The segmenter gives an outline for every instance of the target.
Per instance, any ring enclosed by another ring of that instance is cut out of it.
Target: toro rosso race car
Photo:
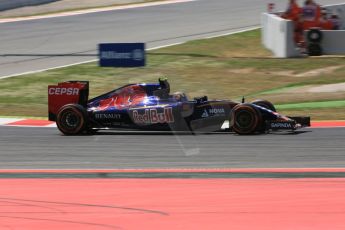
[[[174,131],[209,132],[225,130],[234,132],[238,134],[250,134],[281,130],[295,130],[302,127],[310,126],[310,117],[288,117],[277,113],[273,104],[264,100],[257,100],[251,103],[241,103],[228,100],[210,100],[205,96],[189,100],[184,93],[176,93],[170,94],[170,85],[166,79],[159,79],[159,83],[135,84],[130,84],[111,91],[89,100],[89,83],[85,81],[70,81],[48,86],[48,100],[49,120],[55,121],[59,130],[66,135],[75,135],[85,133],[92,133],[101,129],[120,129],[153,130],[160,131],[167,130]]]

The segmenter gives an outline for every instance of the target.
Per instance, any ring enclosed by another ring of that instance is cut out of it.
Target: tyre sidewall
[[[63,134],[68,135],[76,135],[81,133],[85,130],[86,124],[86,114],[85,110],[82,106],[74,104],[70,104],[62,107],[59,111],[57,117],[56,123],[58,128]],[[76,127],[69,127],[66,123],[66,116],[69,114],[74,116],[78,119]]]
[[[262,119],[261,120],[261,115],[259,111],[253,106],[249,104],[240,104],[242,105],[238,105],[232,110],[231,117],[232,130],[239,134],[243,135],[248,134],[252,134],[256,132],[258,127],[259,127]],[[248,114],[251,118],[250,124],[245,127],[241,127],[238,122],[239,117],[237,116],[248,116]]]

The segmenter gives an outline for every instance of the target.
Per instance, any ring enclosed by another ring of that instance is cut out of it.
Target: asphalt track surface
[[[138,8],[63,17],[6,23],[0,23],[0,77],[80,62],[96,59],[97,44],[104,42],[146,42],[149,48],[181,42],[228,33],[259,26],[260,22],[260,13],[265,11],[267,7],[267,1],[261,0],[243,0],[239,1],[231,0],[199,0],[191,2]],[[286,6],[287,2],[275,0],[278,9],[283,10]],[[327,4],[342,3],[342,0],[317,1],[321,4]]]
[[[40,168],[59,169],[88,168],[92,169],[107,168],[200,168],[267,167],[343,167],[345,162],[345,146],[344,139],[345,129],[313,129],[297,135],[270,135],[242,137],[228,134],[190,135],[151,134],[121,133],[103,133],[93,136],[71,137],[61,136],[56,128],[0,127],[0,168]],[[197,38],[213,36],[244,29],[259,25],[259,13],[265,11],[267,2],[263,1],[198,0],[193,2],[87,14],[82,15],[0,24],[0,76],[79,62],[94,59],[97,44],[101,42],[127,42],[144,41],[151,47],[171,44]],[[273,1],[282,10],[287,2]],[[317,1],[322,4],[339,3],[343,1]]]
[[[189,135],[176,135],[160,132],[156,133],[118,132],[104,132],[91,136],[62,136],[56,128],[8,127],[2,126],[0,130],[0,169],[116,169],[131,168],[135,169],[150,168],[304,168],[343,167],[345,163],[345,128],[334,128],[308,129],[296,134],[288,134],[284,133],[263,135],[241,136],[225,133]]]

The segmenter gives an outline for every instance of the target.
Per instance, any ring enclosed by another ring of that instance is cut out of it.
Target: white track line
[[[234,32],[230,32],[219,35],[210,36],[203,39],[210,39],[219,37],[224,36],[235,34],[249,31],[261,28],[260,26],[256,26],[254,27],[250,27],[246,29],[244,29]]]
[[[82,10],[70,11],[72,12],[55,13],[44,15],[33,16],[29,16],[10,18],[0,19],[0,23],[6,23],[22,21],[33,20],[52,18],[61,17],[72,16],[84,14],[103,12],[109,11],[113,11],[127,9],[138,8],[154,6],[172,4],[188,2],[196,1],[198,0],[169,0],[165,1],[161,1],[148,3],[141,3],[128,5],[120,6],[105,7],[99,8],[95,8]]]
[[[13,127],[17,127],[32,128],[55,128],[57,127],[55,123],[51,125],[42,126],[34,125],[16,125],[6,124],[0,125],[1,126]]]
[[[85,64],[98,61],[98,59],[94,59],[86,61],[80,62],[79,62],[71,64],[54,67],[48,68],[32,71],[25,72],[21,73],[8,75],[0,77],[0,80],[3,79],[14,77],[37,73],[63,68],[69,67],[82,64]],[[225,36],[235,34],[253,30],[260,28],[261,27],[250,27],[250,28],[238,31],[221,34],[208,37],[204,38],[200,38],[203,39],[207,39]],[[186,43],[187,41],[185,42],[174,43],[170,44],[161,46],[154,47],[147,49],[148,51],[163,48],[169,47]]]
[[[65,65],[54,67],[48,68],[32,71],[25,72],[16,74],[9,75],[0,77],[0,80],[3,79],[14,77],[16,77],[24,75],[38,73],[50,70],[58,69],[73,66],[83,64],[85,64],[98,61],[98,59],[94,59],[92,60],[81,62],[79,62],[71,64]]]
[[[2,79],[14,77],[30,74],[38,73],[50,70],[52,70],[69,67],[77,65],[90,63],[92,62],[96,62],[99,60],[97,59],[94,59],[86,61],[70,64],[54,67],[48,68],[32,71],[25,72],[17,74],[8,75],[6,76],[0,77],[0,81]],[[174,43],[172,44],[162,46],[154,47],[146,50],[153,50],[167,47],[181,44],[183,43]]]
[[[0,118],[0,125],[6,125],[10,123],[15,122],[22,120],[24,120],[24,117],[23,119],[19,118]]]

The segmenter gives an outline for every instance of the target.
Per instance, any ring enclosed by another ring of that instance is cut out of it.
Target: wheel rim
[[[72,130],[76,128],[80,125],[80,117],[72,111],[67,111],[62,115],[61,119],[61,123],[63,127],[69,130]]]
[[[236,120],[235,121],[237,126],[242,129],[246,130],[247,129],[252,128],[254,118],[253,114],[248,111],[242,110],[243,111],[239,111],[236,116]]]

